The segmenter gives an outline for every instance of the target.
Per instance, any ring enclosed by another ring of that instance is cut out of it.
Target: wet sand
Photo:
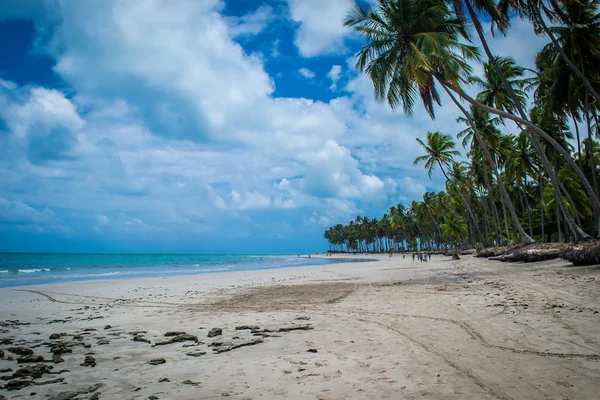
[[[600,280],[598,267],[573,267],[562,261],[526,264],[504,264],[465,256],[459,262],[437,255],[429,263],[369,255],[380,260],[372,263],[346,264],[178,277],[61,284],[0,289],[0,348],[4,353],[0,363],[1,384],[23,388],[15,390],[0,389],[0,398],[154,399],[265,398],[316,399],[597,399],[597,383],[600,378]],[[17,363],[17,358],[35,360],[38,355],[49,362]],[[221,335],[207,337],[212,328],[221,328]],[[77,396],[65,397],[64,392],[82,392]],[[11,353],[9,349],[22,353],[34,352],[30,356]],[[170,339],[175,343],[155,345]],[[57,355],[63,362],[52,362]]]

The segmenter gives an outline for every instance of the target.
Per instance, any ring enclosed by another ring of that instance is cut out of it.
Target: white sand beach
[[[259,399],[596,399],[600,374],[600,281],[597,267],[573,267],[562,261],[526,264],[505,264],[465,256],[459,261],[450,261],[448,257],[436,256],[428,263],[413,262],[410,256],[354,256],[377,258],[377,262],[306,267],[179,277],[88,282],[0,289],[1,313],[2,384],[23,385],[19,390],[1,390],[0,397],[54,399],[208,399],[212,398]],[[49,361],[17,364],[17,358],[26,357],[27,349]],[[212,328],[222,328],[222,335],[206,337]],[[162,345],[154,344],[173,338],[183,341]],[[25,356],[12,353],[8,349],[20,347]],[[168,331],[176,331],[175,336],[164,337]]]

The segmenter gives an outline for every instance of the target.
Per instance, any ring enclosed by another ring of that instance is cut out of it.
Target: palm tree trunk
[[[527,175],[525,175],[524,178],[524,188],[523,186],[524,191],[525,203],[526,203],[528,219],[529,226],[530,236],[533,237],[532,225],[531,216],[531,210],[528,197],[527,188]]]
[[[475,229],[478,235],[480,242],[484,246],[484,241],[481,233],[478,226],[477,221],[475,217],[469,204],[461,192],[453,181],[449,179],[440,161],[437,161],[444,176],[448,182],[451,182],[465,206],[474,225],[474,229]]]
[[[534,137],[531,131],[535,132],[550,143],[561,155],[569,165],[577,174],[581,180],[592,201],[592,204],[595,216],[600,216],[600,201],[598,198],[597,193],[591,186],[583,173],[573,160],[568,152],[546,132],[530,122],[527,118],[521,106],[517,100],[513,90],[511,86],[502,72],[489,48],[480,23],[469,1],[465,0],[466,6],[484,50],[492,66],[501,79],[521,117],[521,118],[511,114],[482,104],[469,97],[459,88],[455,88],[449,84],[450,89],[457,93],[460,97],[466,100],[470,103],[486,111],[509,119],[515,122],[523,124],[529,128],[530,137]],[[557,173],[552,170],[547,170],[549,177]],[[600,102],[600,97],[596,94],[596,99]],[[588,80],[579,72],[586,81]],[[590,88],[593,89],[590,84]]]
[[[558,200],[560,198],[559,206],[565,215],[566,220],[576,237],[576,241],[588,241],[593,239],[578,226],[575,226],[575,222],[566,211],[563,199],[559,187],[557,174],[552,168],[545,154],[537,137],[528,130],[529,136],[532,144],[539,155],[548,174]],[[523,124],[537,133],[541,131],[540,135],[545,139],[548,137],[549,141],[557,142],[545,132],[530,122],[524,119],[511,114],[485,105],[467,95],[463,90],[452,85],[442,80],[439,80],[442,85],[448,86],[448,88],[473,105],[480,108],[485,111],[513,120],[514,122]],[[557,144],[556,150],[567,161],[570,159],[569,165],[575,170],[581,171],[570,157],[566,150]],[[594,205],[594,198],[597,203],[598,200],[584,175],[584,186],[589,187],[591,195],[592,203]]]
[[[526,233],[522,227],[514,207],[499,173],[496,164],[488,150],[487,146],[481,137],[477,128],[469,113],[467,111],[458,101],[448,89],[447,87],[443,86],[446,92],[461,111],[464,114],[473,130],[475,137],[483,151],[487,161],[491,167],[500,188],[501,194],[504,201],[503,202],[509,210],[513,224],[518,232],[522,241],[527,244],[535,242],[533,238]],[[507,241],[508,239],[508,224],[506,224],[507,235]],[[504,215],[506,223],[506,213],[504,209],[505,215]]]
[[[456,87],[440,78],[438,81],[443,85],[474,106],[479,108],[487,112],[509,119],[518,124],[523,124],[528,128],[526,131],[536,151],[542,160],[548,174],[552,181],[557,181],[556,173],[551,167],[542,149],[538,138],[531,131],[537,133],[554,147],[561,156],[579,177],[583,184],[592,202],[592,206],[594,211],[594,215],[600,215],[600,202],[593,189],[585,176],[571,157],[568,151],[561,146],[549,135],[544,131],[527,120],[509,113],[486,105],[474,99],[468,95],[461,89]]]
[[[544,192],[543,185],[543,176],[544,175],[540,174],[540,184],[539,182],[540,190],[540,198],[541,218],[541,226],[542,242],[546,242],[545,236],[544,217],[545,209],[544,211],[543,196],[543,190]]]
[[[594,188],[598,193],[598,184],[595,159],[593,152],[593,141],[591,131],[591,126],[590,117],[589,113],[587,109],[588,106],[587,101],[587,95],[586,98],[586,121],[589,146],[590,159],[592,172],[592,179]]]
[[[577,148],[578,158],[579,167],[583,170],[581,154],[581,145],[579,128],[578,123],[573,112],[571,112],[571,118],[572,118],[576,133]],[[597,190],[596,186],[594,190]]]

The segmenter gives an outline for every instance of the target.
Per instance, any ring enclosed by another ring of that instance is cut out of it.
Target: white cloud
[[[241,36],[256,35],[266,28],[269,21],[273,16],[273,8],[267,5],[261,5],[258,9],[251,13],[238,17],[228,17],[227,19],[230,34],[234,37]]]
[[[307,68],[303,67],[298,70],[298,71],[302,76],[308,79],[312,79],[316,76],[314,72]]]
[[[329,72],[328,73],[328,77],[329,77],[331,81],[330,90],[335,91],[337,88],[337,83],[340,78],[340,76],[342,68],[340,65],[333,65]]]
[[[327,54],[340,54],[348,51],[344,44],[344,36],[351,33],[350,29],[343,26],[342,21],[346,14],[354,5],[354,0],[331,0],[327,1],[317,0],[287,0],[290,10],[290,17],[293,21],[301,23],[295,34],[294,42],[301,56],[306,57],[312,57]]]

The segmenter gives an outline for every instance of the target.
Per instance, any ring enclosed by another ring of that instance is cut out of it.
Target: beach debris
[[[105,331],[106,329],[110,329],[113,327],[110,325],[105,325],[104,327]]]
[[[166,360],[163,358],[156,358],[158,359],[153,359],[147,362],[148,364],[153,365],[158,365],[166,363]]]
[[[61,363],[65,361],[64,360],[59,354],[54,354],[52,359],[55,364]]]
[[[50,341],[51,340],[53,340],[60,339],[62,337],[67,335],[67,333],[54,333],[49,336]]]
[[[13,344],[13,340],[9,338],[0,338],[0,345],[11,345]]]
[[[134,336],[138,336],[148,333],[148,331],[144,330],[140,331],[131,331],[127,333],[131,335]]]
[[[52,366],[50,366],[43,364],[39,364],[33,365],[23,367],[14,372],[12,376],[14,378],[21,378],[30,377],[35,379],[40,378],[43,374],[47,373],[51,373]]]
[[[144,342],[150,344],[151,342],[150,340],[142,336],[136,335],[130,340],[138,342]]]
[[[79,342],[58,342],[60,343],[53,344],[51,345],[51,349],[50,351],[54,354],[58,354],[71,353],[72,351],[71,347],[80,346],[83,344]]]
[[[56,320],[49,321],[48,324],[61,323],[66,323],[67,321],[63,319],[54,319]]]
[[[308,349],[307,352],[314,353],[318,353],[318,350],[313,348],[312,349]]]
[[[227,342],[217,343],[219,344],[213,343],[213,352],[217,354],[230,351],[241,347],[254,345],[265,342],[262,338],[256,338],[251,340],[243,342],[237,343]]]
[[[64,378],[54,378],[56,379],[52,379],[45,381],[37,381],[39,382],[34,381],[30,382],[34,385],[38,386],[50,384],[60,383],[64,382]]]
[[[7,383],[4,387],[5,389],[10,391],[15,390],[19,390],[30,385],[32,381],[28,380],[21,379],[19,380],[14,380],[7,382]]]
[[[0,368],[0,373],[12,372],[14,370],[11,368]]]
[[[3,350],[0,350],[0,358],[4,358],[4,356],[5,354]]]
[[[193,335],[186,334],[183,334],[172,337],[166,341],[156,342],[153,346],[165,345],[173,343],[181,342],[186,341],[191,341],[198,342],[198,340],[197,336]]]
[[[24,356],[17,359],[18,364],[29,363],[45,362],[44,357],[40,355],[27,355],[29,356]]]
[[[75,391],[71,391],[63,392],[59,394],[49,397],[48,400],[71,400],[79,396],[84,394],[88,394],[96,392],[102,385],[101,383],[97,383],[86,388]],[[94,397],[92,396],[90,400]]]
[[[107,340],[99,340],[97,343],[97,345],[107,345],[111,343]]]
[[[7,348],[8,352],[19,355],[24,356],[29,356],[33,354],[33,350],[23,347],[13,347],[11,348]]]
[[[187,380],[181,383],[184,383],[182,384],[197,386],[201,384],[201,382],[194,382],[190,380]]]
[[[165,337],[170,337],[182,335],[187,335],[187,332],[181,331],[169,331],[164,334]]]
[[[84,363],[80,364],[81,366],[88,367],[95,367],[96,365],[96,361],[94,357],[90,355],[87,355],[84,360]]]
[[[222,335],[222,329],[220,328],[212,328],[209,332],[207,336],[210,338]]]
[[[170,382],[170,380],[169,379],[165,377],[165,378],[158,379],[160,380],[157,382],[161,383],[166,382]]]
[[[235,330],[244,330],[259,331],[260,329],[260,327],[259,326],[243,325],[241,326],[239,326],[235,327]]]
[[[311,330],[315,329],[311,326],[309,325],[299,325],[297,326],[286,327],[280,328],[276,331],[279,332],[287,332],[297,330]]]
[[[148,400],[158,400],[159,398],[158,396],[152,395],[148,397]]]
[[[186,353],[186,356],[197,357],[199,357],[203,355],[206,355],[207,353],[203,351],[196,351],[198,352],[194,352]]]
[[[310,320],[310,317],[304,316],[299,317],[295,318],[295,320]]]
[[[82,330],[84,331],[82,332],[93,332],[98,330],[94,328],[87,328]]]

